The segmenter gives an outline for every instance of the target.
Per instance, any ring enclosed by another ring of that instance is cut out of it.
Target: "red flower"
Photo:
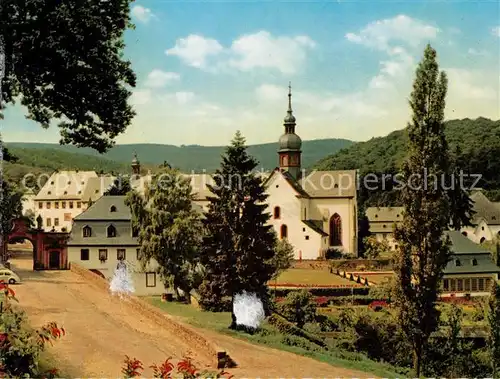
[[[177,364],[177,369],[179,373],[185,373],[193,376],[195,375],[197,370],[195,366],[192,363],[190,358],[189,357],[186,357]]]
[[[171,377],[171,373],[174,367],[174,366],[170,361],[171,357],[165,360],[166,361],[161,364],[163,365],[158,366],[155,364],[149,367],[153,369],[153,373],[155,378],[170,379]]]

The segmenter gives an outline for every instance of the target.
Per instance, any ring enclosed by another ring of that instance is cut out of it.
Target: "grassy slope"
[[[225,146],[180,146],[153,144],[140,144],[118,145],[102,156],[92,149],[82,148],[77,148],[73,146],[61,146],[56,144],[20,143],[5,143],[14,156],[28,152],[37,156],[44,155],[53,155],[57,153],[79,153],[78,158],[74,158],[75,163],[81,161],[81,157],[89,155],[94,157],[103,158],[128,165],[136,151],[141,162],[146,162],[157,165],[166,161],[173,166],[188,172],[192,170],[198,171],[205,170],[210,173],[220,166],[220,155],[224,152]],[[303,167],[308,167],[326,155],[333,153],[352,144],[352,141],[340,139],[323,139],[323,140],[303,141]],[[277,166],[277,143],[267,143],[267,144],[253,145],[249,146],[248,150],[260,163],[259,168],[270,170]],[[42,155],[36,152],[41,149]],[[69,154],[67,159],[71,161]],[[94,165],[99,163],[95,160]]]
[[[399,375],[393,371],[389,365],[378,363],[370,360],[360,354],[344,353],[340,351],[312,351],[296,346],[291,346],[281,343],[283,335],[276,333],[274,329],[266,324],[262,327],[269,333],[251,335],[234,331],[228,329],[231,319],[231,314],[228,312],[214,313],[210,312],[204,312],[190,305],[175,303],[161,302],[158,297],[147,297],[146,300],[153,304],[172,316],[182,317],[184,321],[196,327],[208,329],[237,338],[243,339],[254,344],[262,344],[277,349],[305,356],[337,366],[359,370],[376,375],[380,377],[396,377]]]

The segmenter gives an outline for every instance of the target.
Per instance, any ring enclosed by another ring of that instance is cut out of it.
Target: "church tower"
[[[132,161],[131,168],[132,166],[132,171],[133,175],[140,175],[140,163],[137,158],[137,155],[134,151],[134,157]]]
[[[284,119],[284,125],[285,133],[279,138],[279,148],[278,152],[279,158],[279,166],[281,170],[286,171],[294,178],[298,181],[301,171],[301,148],[302,142],[300,137],[295,132],[296,120],[292,113],[291,98],[291,84],[289,84],[288,105],[287,114]]]

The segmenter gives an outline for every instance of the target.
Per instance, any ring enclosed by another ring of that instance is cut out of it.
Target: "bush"
[[[280,303],[279,308],[280,312],[290,321],[294,322],[299,328],[303,328],[306,322],[314,321],[316,313],[316,305],[312,296],[307,290],[301,290],[303,291],[289,293],[285,298],[284,302]]]
[[[331,247],[327,249],[325,253],[325,259],[329,260],[332,259],[338,259],[342,258],[343,254],[343,253],[340,249]]]
[[[46,343],[62,337],[65,333],[64,329],[59,327],[54,323],[50,323],[38,330],[33,330],[30,326],[27,318],[24,312],[13,307],[11,303],[16,300],[14,291],[5,283],[0,282],[0,377],[42,377],[40,376],[52,377],[57,374],[57,370],[53,369],[48,373],[42,373],[38,365],[39,363],[40,354],[44,351]]]
[[[359,296],[364,296],[368,295],[369,291],[369,287],[361,287],[339,288],[333,288],[307,288],[307,290],[311,295],[315,296],[336,297]],[[274,288],[270,288],[270,292],[277,298],[284,297],[288,294],[292,292],[297,292],[303,290],[302,288],[276,288],[272,287]]]
[[[298,327],[284,318],[284,317],[275,313],[268,317],[268,323],[273,326],[281,333],[284,335],[300,337],[304,338],[313,343],[326,349],[327,347],[326,343],[321,339],[317,337]]]

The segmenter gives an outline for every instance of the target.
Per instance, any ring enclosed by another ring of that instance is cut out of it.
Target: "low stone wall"
[[[161,326],[173,331],[177,335],[182,337],[198,350],[204,349],[207,355],[213,358],[213,364],[220,368],[224,368],[231,360],[224,350],[220,348],[192,329],[174,320],[168,315],[163,312],[156,307],[135,296],[128,296],[129,301],[128,304],[142,314],[154,320]],[[70,270],[81,276],[89,283],[107,292],[109,291],[109,281],[75,263],[70,263]]]

